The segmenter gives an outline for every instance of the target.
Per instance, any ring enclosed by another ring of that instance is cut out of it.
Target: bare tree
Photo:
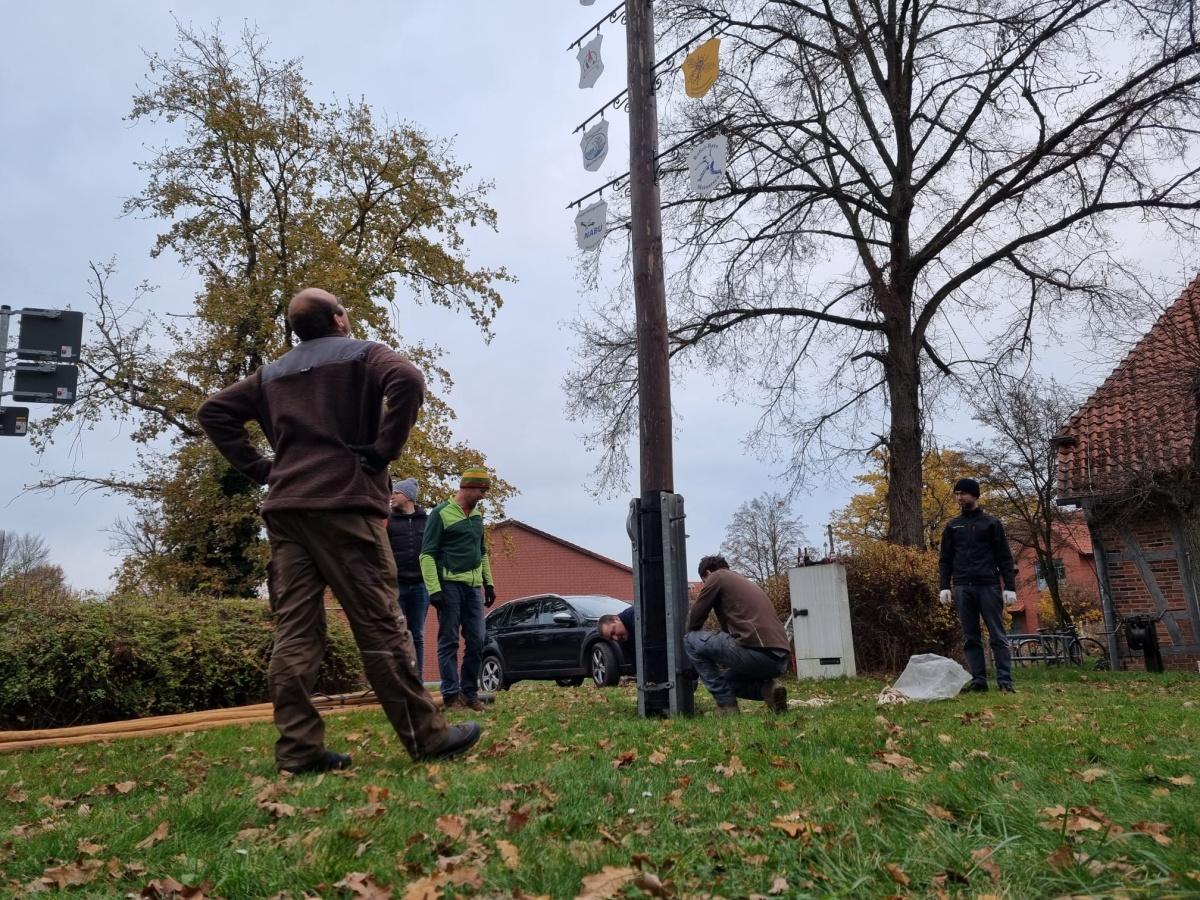
[[[49,563],[50,555],[49,549],[44,539],[37,535],[4,530],[0,530],[0,580],[23,574],[38,567]]]
[[[721,549],[730,565],[762,584],[784,572],[787,567],[795,564],[806,540],[801,519],[793,515],[786,498],[777,494],[766,493],[742,504],[735,513],[728,527]]]
[[[1057,452],[1055,438],[1079,404],[1074,393],[1053,379],[1042,379],[1029,375],[1022,379],[996,378],[980,396],[974,419],[993,431],[992,440],[972,442],[967,454],[974,467],[986,473],[990,496],[989,511],[1005,520],[1009,539],[1033,551],[1059,621],[1067,625],[1073,620],[1064,598],[1064,587],[1055,564],[1073,533],[1068,526],[1075,516],[1056,503]]]
[[[671,351],[676,373],[685,366],[708,369],[744,396],[753,388],[764,412],[755,436],[769,449],[784,447],[795,479],[811,461],[885,446],[891,462],[888,497],[889,540],[921,545],[921,461],[927,401],[943,376],[1007,364],[1030,352],[1034,335],[1073,315],[1097,315],[1129,300],[1140,273],[1119,255],[1116,229],[1131,224],[1194,240],[1200,196],[1200,164],[1195,153],[1200,97],[1200,55],[1191,0],[987,0],[869,3],[858,0],[666,0],[655,5],[664,47],[676,46],[711,25],[722,31],[722,75],[704,101],[667,102],[663,143],[720,130],[731,142],[726,183],[706,198],[685,195],[686,173],[669,161],[663,168],[665,231],[670,241]],[[566,383],[573,415],[597,422],[590,439],[604,450],[601,473],[617,475],[633,422],[636,371],[629,303],[620,295],[577,323],[581,358]]]

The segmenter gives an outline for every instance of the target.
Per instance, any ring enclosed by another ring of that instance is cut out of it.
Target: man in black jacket
[[[983,512],[978,505],[980,490],[978,482],[970,478],[961,478],[954,484],[954,493],[962,514],[951,520],[944,530],[940,546],[939,574],[940,600],[945,606],[954,601],[964,634],[964,651],[972,679],[970,690],[987,691],[987,678],[980,623],[981,616],[987,628],[999,689],[1003,692],[1013,692],[1010,649],[1005,634],[1003,616],[1004,606],[1015,602],[1015,574],[1012,554],[1000,520]],[[1002,579],[1004,588],[1002,597],[1000,584]]]
[[[392,512],[387,525],[388,537],[397,568],[398,602],[412,637],[416,675],[423,680],[424,660],[424,633],[429,600],[420,569],[419,558],[427,516],[427,511],[415,503],[418,493],[418,482],[410,477],[393,484],[391,499]]]

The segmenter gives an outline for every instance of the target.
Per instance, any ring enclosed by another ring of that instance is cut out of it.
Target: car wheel
[[[499,658],[490,654],[483,659],[480,674],[479,683],[482,690],[487,693],[493,693],[508,686],[505,681],[502,664]]]
[[[604,642],[595,643],[590,652],[590,675],[597,687],[604,687],[616,685],[620,679],[619,663],[612,647]]]
[[[575,677],[559,678],[554,680],[556,684],[561,687],[576,687],[581,686],[584,680],[583,676],[573,676]]]

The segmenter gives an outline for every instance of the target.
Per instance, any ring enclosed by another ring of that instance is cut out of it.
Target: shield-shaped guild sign
[[[607,120],[602,120],[585,132],[580,143],[584,168],[588,171],[597,171],[603,163],[607,155],[608,149],[608,130],[609,124]]]
[[[602,199],[579,211],[575,219],[577,238],[577,243],[580,249],[587,250],[597,249],[604,238],[607,213],[607,203]]]
[[[725,178],[728,138],[722,134],[704,141],[693,149],[689,157],[689,171],[693,193],[703,196],[708,194]]]
[[[719,52],[720,38],[713,37],[704,43],[686,57],[682,66],[685,82],[685,91],[688,96],[694,98],[702,98],[710,89],[719,75]]]
[[[577,57],[580,67],[579,88],[591,88],[597,81],[604,69],[601,53],[602,34],[598,33],[593,39],[580,47]]]

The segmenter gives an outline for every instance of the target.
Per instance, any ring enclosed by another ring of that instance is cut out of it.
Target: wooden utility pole
[[[681,501],[674,497],[668,339],[659,187],[657,182],[658,116],[655,77],[655,48],[652,0],[625,0],[627,48],[632,261],[638,361],[640,503],[636,504],[637,585],[638,623],[639,713],[650,716],[691,711],[691,685],[680,686],[682,644],[681,593],[687,581],[678,564],[682,559],[682,546],[666,547],[665,535],[671,535],[672,519],[678,519],[676,545],[682,540]]]
[[[648,492],[673,491],[673,469],[667,325],[660,202],[656,171],[658,148],[658,114],[654,75],[654,29],[652,0],[627,0],[626,4],[631,213],[632,256],[638,361],[640,460],[640,488],[643,498]]]

